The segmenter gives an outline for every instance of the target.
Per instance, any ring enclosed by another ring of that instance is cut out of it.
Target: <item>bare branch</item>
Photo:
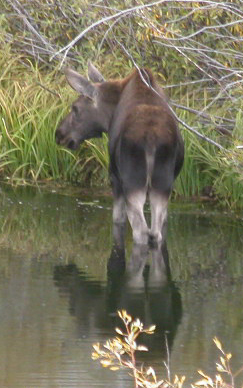
[[[27,27],[43,44],[48,47],[53,51],[54,51],[50,44],[37,30],[37,29],[32,26],[28,19],[28,15],[26,11],[26,10],[21,9],[21,5],[19,4],[18,0],[15,0],[16,4],[13,3],[9,0],[7,0],[8,2],[19,15],[23,20]]]
[[[202,139],[212,144],[218,148],[226,151],[226,149],[218,143],[213,140],[202,134],[194,128],[185,123],[185,122],[178,117],[170,105],[169,104],[169,108],[171,112],[177,121],[187,129],[189,130]],[[121,43],[117,41],[118,44],[122,47],[124,51],[129,57],[138,71],[142,80],[146,85],[148,87],[153,90],[154,93],[161,97],[159,93],[152,87],[148,80],[146,80],[143,74],[143,73],[137,64],[133,57]]]
[[[118,18],[132,12],[135,12],[141,9],[154,6],[165,2],[165,0],[160,0],[149,4],[138,6],[120,11],[115,14],[106,17],[101,19],[89,26],[79,34],[67,45],[55,53],[54,53],[50,59],[51,60],[57,55],[63,52],[64,52],[64,57],[61,63],[61,67],[70,49],[83,37],[90,31],[95,28],[101,24],[105,23],[115,18]]]

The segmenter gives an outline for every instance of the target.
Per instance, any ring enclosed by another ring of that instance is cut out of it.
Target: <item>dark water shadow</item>
[[[103,283],[91,280],[84,271],[78,268],[75,264],[56,266],[54,272],[54,279],[60,293],[69,294],[69,303],[70,313],[77,318],[78,337],[91,336],[93,332],[101,331],[108,339],[113,328],[117,326],[122,327],[122,323],[117,316],[117,310],[124,309],[135,318],[139,318],[146,326],[156,324],[156,331],[154,335],[142,335],[139,342],[148,346],[150,350],[149,359],[159,356],[167,359],[167,347],[171,348],[182,314],[182,307],[180,294],[171,279],[168,256],[166,245],[152,249],[142,245],[133,245],[131,257],[127,264],[124,247],[114,243],[107,265],[107,283]]]

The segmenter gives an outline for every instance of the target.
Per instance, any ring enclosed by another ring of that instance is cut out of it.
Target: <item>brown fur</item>
[[[57,143],[76,149],[86,139],[101,136],[102,132],[107,132],[109,137],[110,172],[115,202],[113,214],[114,225],[119,224],[124,224],[126,212],[133,230],[134,240],[139,243],[145,243],[148,238],[148,229],[143,213],[143,206],[147,194],[149,194],[152,212],[151,236],[157,241],[162,241],[167,211],[167,204],[173,183],[182,166],[184,152],[183,141],[179,132],[176,121],[168,105],[167,99],[162,89],[157,83],[151,71],[147,69],[135,70],[124,79],[112,80],[106,82],[93,84],[82,76],[70,69],[67,73],[68,82],[74,89],[83,94],[73,103],[72,110],[62,122],[56,132]],[[95,69],[95,78],[102,79]]]

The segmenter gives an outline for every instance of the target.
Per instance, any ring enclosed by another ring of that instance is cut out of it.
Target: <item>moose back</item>
[[[115,238],[117,229],[124,228],[127,216],[132,229],[134,242],[140,244],[146,244],[150,242],[157,244],[163,241],[165,237],[165,223],[167,216],[167,206],[173,183],[182,167],[184,155],[184,145],[175,119],[169,107],[163,91],[156,81],[151,71],[147,69],[135,69],[127,78],[106,81],[97,69],[89,62],[88,69],[89,80],[72,69],[66,69],[65,73],[68,82],[80,95],[72,105],[71,111],[62,121],[56,131],[56,140],[58,144],[66,146],[71,149],[77,149],[82,142],[87,139],[102,136],[102,132],[108,133],[110,162],[110,176],[114,198],[113,215],[113,225]],[[149,229],[143,211],[147,195],[150,203],[151,213],[151,225]]]

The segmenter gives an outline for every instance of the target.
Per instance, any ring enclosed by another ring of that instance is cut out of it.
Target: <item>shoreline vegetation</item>
[[[0,85],[0,179],[15,185],[43,182],[77,184],[81,187],[108,187],[108,165],[107,136],[86,142],[74,153],[55,144],[55,130],[59,121],[67,112],[71,103],[76,97],[67,84],[60,66],[72,66],[82,73],[86,72],[88,58],[94,61],[107,78],[123,76],[129,73],[134,66],[145,66],[150,67],[169,96],[172,108],[179,119],[180,127],[185,143],[186,155],[183,169],[176,182],[173,197],[177,199],[206,198],[230,208],[243,208],[243,117],[242,92],[243,74],[242,70],[243,48],[242,2],[238,0],[226,3],[221,1],[201,2],[177,1],[159,2],[127,1],[123,4],[117,0],[107,1],[91,5],[85,0],[72,2],[48,0],[42,2],[22,0],[0,0]]]

